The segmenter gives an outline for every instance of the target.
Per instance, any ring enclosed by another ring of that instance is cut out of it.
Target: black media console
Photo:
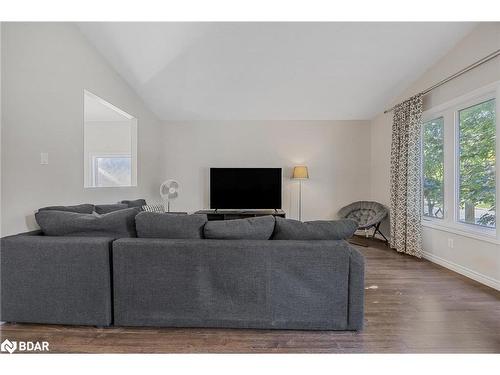
[[[200,210],[195,212],[195,214],[206,214],[209,221],[210,220],[227,220],[238,219],[270,215],[277,216],[285,218],[286,216],[285,212],[281,209],[251,210],[235,210],[223,209],[219,210],[209,209],[207,210]]]

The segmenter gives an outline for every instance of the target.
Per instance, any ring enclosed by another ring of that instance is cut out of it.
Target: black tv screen
[[[282,201],[282,172],[281,168],[210,168],[210,209],[281,209]]]

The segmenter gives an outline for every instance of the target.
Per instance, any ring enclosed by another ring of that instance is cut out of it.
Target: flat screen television
[[[282,205],[282,168],[210,168],[210,209],[281,209]]]

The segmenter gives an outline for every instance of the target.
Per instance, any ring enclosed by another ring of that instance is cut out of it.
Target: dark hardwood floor
[[[366,257],[366,273],[365,328],[361,333],[348,332],[284,331],[261,330],[152,328],[111,328],[77,327],[19,324],[5,324],[0,326],[0,340],[49,341],[51,352],[92,353],[361,353],[500,353],[500,292],[494,290],[432,263],[398,254],[377,242],[370,242],[370,247],[358,247]]]

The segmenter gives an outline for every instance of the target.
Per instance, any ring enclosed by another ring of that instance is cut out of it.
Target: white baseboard
[[[455,263],[430,253],[423,251],[423,258],[442,266],[476,281],[483,284],[500,291],[500,281],[472,270],[468,268]]]

